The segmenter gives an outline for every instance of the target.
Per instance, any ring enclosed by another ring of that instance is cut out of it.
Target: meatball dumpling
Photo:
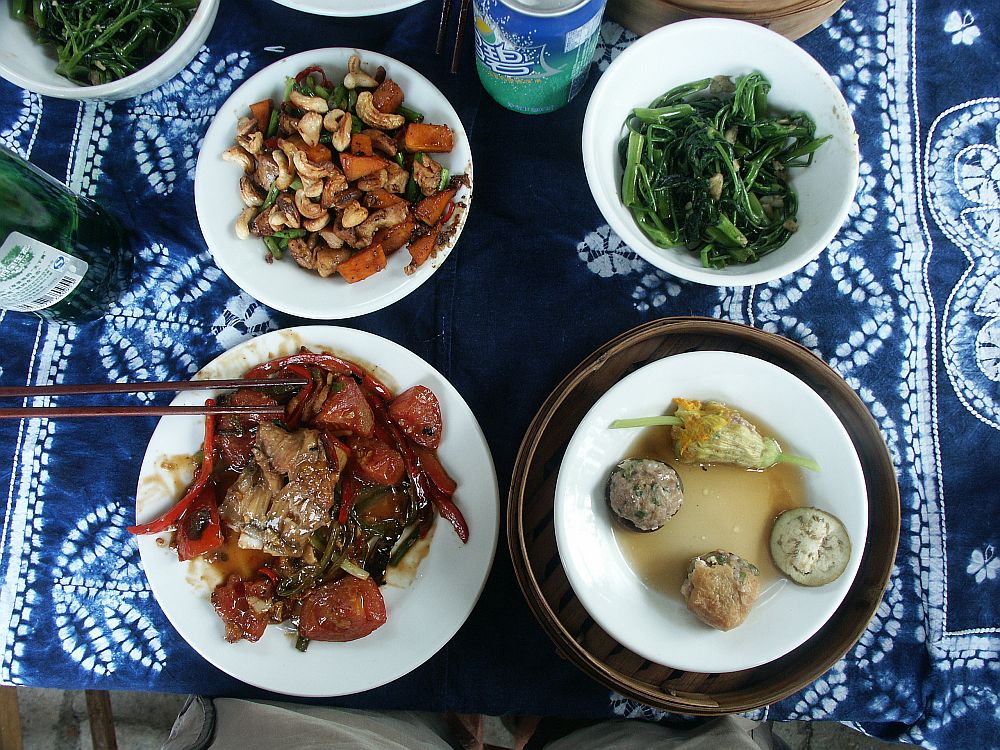
[[[672,467],[658,460],[641,458],[629,458],[621,461],[612,472],[609,480],[607,495],[609,505],[616,518],[629,528],[641,531],[655,531],[678,512],[683,502],[683,491],[680,477]]]
[[[687,577],[681,588],[681,592],[690,611],[707,625],[719,630],[728,631],[743,623],[748,616],[754,603],[760,594],[759,571],[756,566],[733,553],[722,550],[716,550],[694,558],[690,561]]]

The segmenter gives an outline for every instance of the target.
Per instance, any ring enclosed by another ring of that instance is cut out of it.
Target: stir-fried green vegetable
[[[122,78],[140,69],[158,57],[177,40],[189,23],[198,5],[198,0],[11,0],[11,18],[29,23],[41,43],[52,45],[57,49],[58,62],[56,72],[72,81],[86,85],[103,84]]]
[[[656,244],[664,248],[683,246],[699,254],[703,267],[722,268],[735,263],[752,263],[783,245],[797,228],[797,197],[789,182],[789,168],[809,165],[816,150],[832,136],[815,137],[815,123],[804,113],[777,113],[769,111],[767,100],[770,84],[759,72],[732,79],[722,76],[695,81],[670,90],[646,107],[634,109],[625,124],[628,131],[619,144],[619,157],[624,170],[621,197],[643,232]]]

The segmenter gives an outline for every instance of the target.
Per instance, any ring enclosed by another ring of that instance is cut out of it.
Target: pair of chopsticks
[[[283,378],[279,379],[235,379],[151,382],[145,383],[120,383],[10,387],[0,387],[0,398],[31,398],[96,394],[137,393],[175,391],[240,389],[283,386],[304,387],[308,382],[304,379]],[[193,415],[218,414],[284,414],[285,406],[211,406],[201,405],[179,406],[162,405],[136,406],[52,406],[0,407],[0,418],[54,418],[77,417]]]
[[[458,19],[458,23],[452,55],[451,68],[452,73],[458,72],[462,43],[471,0],[461,0]],[[443,0],[435,53],[439,55],[443,52],[451,12],[452,0]]]

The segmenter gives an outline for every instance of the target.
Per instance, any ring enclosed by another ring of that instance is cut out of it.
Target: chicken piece
[[[439,191],[443,167],[427,154],[421,154],[413,159],[413,172],[414,178],[423,195],[428,197]]]

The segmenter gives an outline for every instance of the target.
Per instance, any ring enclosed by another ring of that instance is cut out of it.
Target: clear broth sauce
[[[807,496],[802,468],[780,463],[764,471],[753,471],[730,465],[701,466],[681,463],[674,458],[670,429],[666,427],[644,428],[624,457],[657,459],[670,465],[680,474],[685,500],[676,515],[657,531],[644,533],[627,530],[616,523],[613,527],[617,542],[630,566],[649,587],[681,599],[680,591],[691,558],[720,548],[732,552],[757,566],[761,573],[762,588],[781,576],[770,559],[769,536],[774,519],[785,510],[805,505]],[[764,434],[772,434],[762,427]]]

